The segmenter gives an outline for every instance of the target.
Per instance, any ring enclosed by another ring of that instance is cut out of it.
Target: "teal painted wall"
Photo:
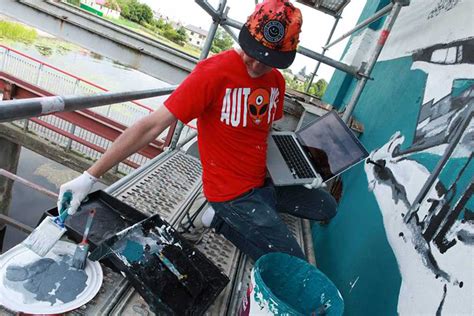
[[[382,218],[373,194],[367,190],[368,184],[363,165],[360,164],[343,174],[343,198],[339,206],[339,214],[326,226],[314,225],[313,229],[318,265],[336,284],[344,297],[346,306],[346,315],[396,315],[400,278],[395,258],[386,238]],[[426,75],[420,71],[410,71],[412,60],[410,56],[399,60],[377,63],[373,73],[375,80],[370,82],[362,95],[359,103],[354,112],[355,117],[364,117],[364,132],[360,138],[369,152],[385,143],[395,131],[401,130],[404,135],[412,135],[425,85]],[[393,89],[393,81],[384,79],[388,77],[396,77],[398,82],[403,83],[407,88],[401,91]],[[355,287],[351,290],[350,282],[354,282],[359,277]],[[388,287],[389,283],[395,286]]]
[[[403,283],[409,284],[414,281],[409,279],[411,265],[406,263],[413,257],[413,268],[419,258],[411,250],[401,251],[395,243],[406,236],[400,232],[400,237],[393,238],[393,231],[384,225],[384,216],[388,214],[381,211],[381,202],[392,200],[395,205],[401,205],[395,196],[377,197],[370,191],[367,171],[362,163],[342,174],[343,192],[336,217],[327,225],[313,224],[313,236],[318,266],[338,287],[345,301],[345,315],[389,315],[426,313],[433,316],[438,310],[443,314],[474,314],[474,310],[467,303],[474,297],[472,268],[457,265],[456,261],[468,261],[474,257],[473,244],[463,241],[462,232],[452,228],[452,239],[456,245],[444,250],[429,239],[427,244],[439,267],[451,276],[448,281],[434,275],[430,276],[431,269],[420,267],[420,282],[426,282],[426,289],[410,292],[410,286],[404,288]],[[413,65],[418,62],[418,67],[446,67],[446,78],[451,78],[450,73],[466,67],[456,79],[466,79],[456,93],[458,84],[451,79],[439,84],[453,90],[453,97],[472,86],[474,57],[467,57],[465,49],[462,61],[458,50],[456,66],[451,66],[448,57],[445,65],[428,60],[415,60],[415,55],[400,51],[400,57],[385,59],[377,63],[372,73],[373,81],[369,81],[353,113],[354,117],[364,125],[364,133],[359,137],[370,153],[386,145],[393,134],[399,132],[405,139],[400,150],[410,149],[415,151],[406,158],[413,168],[426,168],[426,175],[434,169],[444,151],[446,142],[423,149],[415,149],[414,142],[420,142],[420,136],[417,140],[414,134],[423,131],[419,116],[427,100],[436,90],[437,83],[433,81],[437,74],[437,70],[429,73],[418,69]],[[458,148],[441,173],[437,185],[440,192],[451,189],[447,194],[439,193],[442,200],[450,203],[449,215],[454,212],[454,206],[462,196],[468,197],[467,203],[457,216],[457,223],[470,231],[474,231],[474,201],[468,187],[473,182],[474,165],[468,154],[473,151],[472,135]],[[448,44],[452,33],[452,41],[465,40],[473,46],[474,26],[469,36],[457,36],[458,28],[452,20],[443,18],[443,14],[448,15],[456,9],[457,1],[436,1],[430,2],[434,9],[427,9],[429,14],[423,11],[424,0],[412,0],[413,16],[423,23],[439,22],[449,36],[438,35],[436,30],[430,33],[428,28],[423,30],[402,26],[414,34],[435,38],[435,44]],[[329,85],[323,100],[342,110],[349,100],[357,81],[337,70]],[[369,0],[359,20],[364,20],[389,2],[385,0],[377,1]],[[441,112],[447,107],[455,112],[457,101],[447,101],[444,108],[431,109],[433,122],[437,109]],[[421,212],[417,228],[426,231],[435,221],[423,220]],[[465,9],[457,12],[457,16],[467,18],[473,3],[461,3]],[[425,51],[423,56],[433,59],[439,51]],[[396,177],[405,175],[395,168],[391,170]],[[381,29],[382,23],[370,25],[374,29]],[[452,132],[449,120],[444,129]],[[391,44],[391,50],[397,50],[397,42]],[[409,192],[410,187],[406,186],[408,196],[419,192]],[[428,271],[426,279],[421,279],[422,274]],[[382,181],[377,181],[378,186],[387,185]],[[460,114],[466,107],[459,107]],[[431,290],[439,286],[439,292]],[[462,169],[464,174],[457,177]],[[433,211],[432,216],[440,215]],[[435,98],[435,103],[441,101]]]

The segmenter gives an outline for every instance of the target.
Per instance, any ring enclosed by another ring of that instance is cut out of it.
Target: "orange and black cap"
[[[257,5],[255,11],[248,17],[247,21],[242,28],[239,35],[239,43],[244,52],[251,57],[269,66],[282,69],[287,68],[291,65],[294,60],[296,53],[296,49],[299,42],[299,34],[301,30],[302,22],[301,11],[287,0],[266,0]]]

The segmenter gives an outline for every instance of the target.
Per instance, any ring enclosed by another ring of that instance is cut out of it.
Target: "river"
[[[128,68],[108,58],[98,55],[74,45],[52,38],[43,37],[33,45],[24,43],[7,41],[0,38],[0,44],[5,45],[94,83],[99,85],[111,91],[124,91],[148,89],[170,86],[168,84],[133,69]],[[80,174],[22,147],[19,162],[17,175],[44,187],[50,191],[57,192],[61,184]],[[35,226],[45,211],[55,206],[55,200],[20,183],[14,183],[12,191],[12,198],[8,212],[9,216],[29,226]],[[11,227],[7,227],[3,244],[0,250],[5,251],[23,240],[27,235]],[[156,108],[161,103],[165,97],[158,97],[139,101],[152,108]],[[104,188],[103,184],[97,184],[93,189]]]

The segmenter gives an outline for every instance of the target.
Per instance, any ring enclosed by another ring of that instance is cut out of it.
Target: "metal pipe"
[[[0,223],[2,223],[2,222],[15,228],[23,232],[28,234],[32,232],[35,229],[18,221],[10,217],[3,214],[0,214]]]
[[[196,3],[202,8],[211,16],[213,20],[218,18],[220,16],[218,12],[205,0],[195,0]]]
[[[409,222],[413,215],[418,209],[421,203],[424,199],[430,190],[444,167],[454,151],[456,147],[459,143],[464,132],[470,124],[474,116],[474,108],[472,103],[469,108],[466,110],[467,114],[457,130],[452,140],[449,144],[443,156],[438,163],[435,168],[426,181],[421,190],[418,194],[409,210],[404,218],[404,222],[407,223]]]
[[[342,118],[345,123],[348,123],[351,115],[363,91],[372,71],[383,48],[389,35],[392,28],[398,16],[403,5],[397,1],[393,6],[391,11],[385,22],[376,45],[375,49],[369,59],[366,65],[365,64],[365,69],[361,71],[364,75],[362,77],[359,81],[352,95],[351,99],[347,105]]]
[[[236,20],[227,17],[220,23],[223,25],[227,25],[229,26],[237,29],[240,30],[244,24]]]
[[[221,25],[224,30],[230,35],[235,42],[238,42],[238,37],[232,30],[228,25]]]
[[[176,149],[176,146],[179,140],[179,138],[183,129],[185,125],[180,121],[178,121],[175,128],[171,141],[169,146],[169,150],[173,150]]]
[[[321,60],[320,62],[319,60],[315,68],[315,69],[312,74],[308,85],[307,86],[305,90],[305,91],[307,94],[309,90],[318,71],[321,64]],[[341,16],[339,15],[335,17],[335,21],[328,37],[327,42],[326,40],[326,45],[329,43],[334,33],[339,21],[341,18]],[[327,48],[323,47],[322,55],[325,55]]]
[[[323,55],[310,50],[304,47],[298,45],[297,52],[301,53],[301,54],[319,61],[330,66],[347,73],[359,79],[361,77],[356,68],[352,66],[343,63],[332,59]]]
[[[187,135],[185,139],[184,139],[176,145],[176,149],[180,149],[181,148],[197,136],[197,132],[196,131],[192,131],[189,135]]]
[[[85,96],[61,96],[45,97],[26,99],[13,100],[0,102],[0,122],[7,122],[27,118],[35,117],[56,112],[71,111],[89,108],[128,101],[153,97],[170,94],[177,86],[170,87],[147,90],[128,92],[108,92],[95,95]]]
[[[354,28],[347,32],[342,35],[342,36],[335,40],[331,43],[327,43],[323,48],[326,49],[326,50],[350,36],[355,32],[363,28],[373,22],[379,19],[392,10],[394,4],[392,3],[391,3],[377,12],[371,17],[365,20],[354,27]]]
[[[310,264],[316,267],[317,267],[317,265],[314,246],[310,221],[307,219],[301,219],[302,223],[303,233],[304,244],[304,248],[307,259]]]
[[[218,15],[217,18],[213,18],[213,22],[210,27],[207,37],[200,55],[200,60],[207,58],[217,31],[225,9],[227,0],[220,0],[219,5],[217,12]]]
[[[53,198],[53,199],[57,199],[58,195],[55,193],[34,183],[33,183],[10,172],[1,168],[0,169],[0,175],[8,178],[14,181],[17,181],[29,187]]]

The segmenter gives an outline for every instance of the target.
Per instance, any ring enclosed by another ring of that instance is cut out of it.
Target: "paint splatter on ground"
[[[11,265],[7,267],[5,279],[4,281],[6,286],[24,295],[25,299],[32,297],[34,300],[48,302],[54,305],[59,301],[63,303],[68,303],[74,300],[85,290],[88,277],[85,272],[71,267],[71,256],[65,255],[58,261],[48,258],[43,258],[33,262],[25,266],[15,265]]]

